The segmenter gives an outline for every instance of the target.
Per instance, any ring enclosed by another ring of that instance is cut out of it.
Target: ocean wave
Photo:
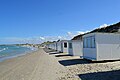
[[[5,45],[7,46],[0,46],[0,62],[7,59],[19,56],[25,55],[25,54],[33,52],[37,50],[37,48],[28,46],[15,46],[13,45],[9,46]]]
[[[9,48],[7,47],[2,49],[0,51],[1,52],[5,50]]]

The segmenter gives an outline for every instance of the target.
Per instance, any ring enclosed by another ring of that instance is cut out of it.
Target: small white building
[[[56,50],[57,50],[57,42],[54,42],[53,45],[53,49]]]
[[[52,49],[52,44],[50,44],[49,43],[48,48]]]
[[[48,45],[47,43],[46,48],[49,48],[49,44]]]
[[[57,43],[55,42],[50,44],[50,48],[54,50],[57,50]]]
[[[82,57],[83,55],[83,41],[81,40],[72,40],[70,41],[69,42],[69,54],[74,56],[78,56]]]
[[[57,51],[65,53],[68,53],[68,40],[60,40],[62,41],[58,41],[57,44]]]
[[[83,36],[83,58],[84,58],[97,61],[106,60],[115,60],[120,59],[120,34],[116,33],[90,33]]]
[[[60,52],[62,51],[61,42],[59,40],[57,43],[57,51]]]

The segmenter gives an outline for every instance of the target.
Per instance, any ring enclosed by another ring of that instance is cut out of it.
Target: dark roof
[[[81,34],[76,36],[71,40],[81,40],[83,35],[85,34]]]
[[[72,40],[77,40],[82,39],[82,36],[89,33],[99,32],[106,33],[113,33],[118,32],[118,31],[120,28],[120,22],[117,23],[106,27],[105,27],[94,29],[94,30],[87,33],[78,35],[73,38]]]

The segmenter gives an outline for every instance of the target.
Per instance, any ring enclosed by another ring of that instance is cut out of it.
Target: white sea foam
[[[7,59],[15,57],[24,55],[28,53],[35,52],[33,51],[39,50],[37,48],[29,46],[16,46],[12,45],[6,46],[8,45],[4,46],[0,46],[0,62]],[[2,51],[3,51],[3,52],[2,53]],[[5,52],[4,53],[4,51],[5,51]]]
[[[0,50],[1,53],[3,51],[9,48],[4,48]]]

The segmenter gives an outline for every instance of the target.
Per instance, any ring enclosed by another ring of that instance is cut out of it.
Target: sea
[[[8,59],[20,56],[24,55],[28,53],[30,53],[37,50],[37,48],[25,46],[9,45],[0,45],[0,62],[5,60]]]

